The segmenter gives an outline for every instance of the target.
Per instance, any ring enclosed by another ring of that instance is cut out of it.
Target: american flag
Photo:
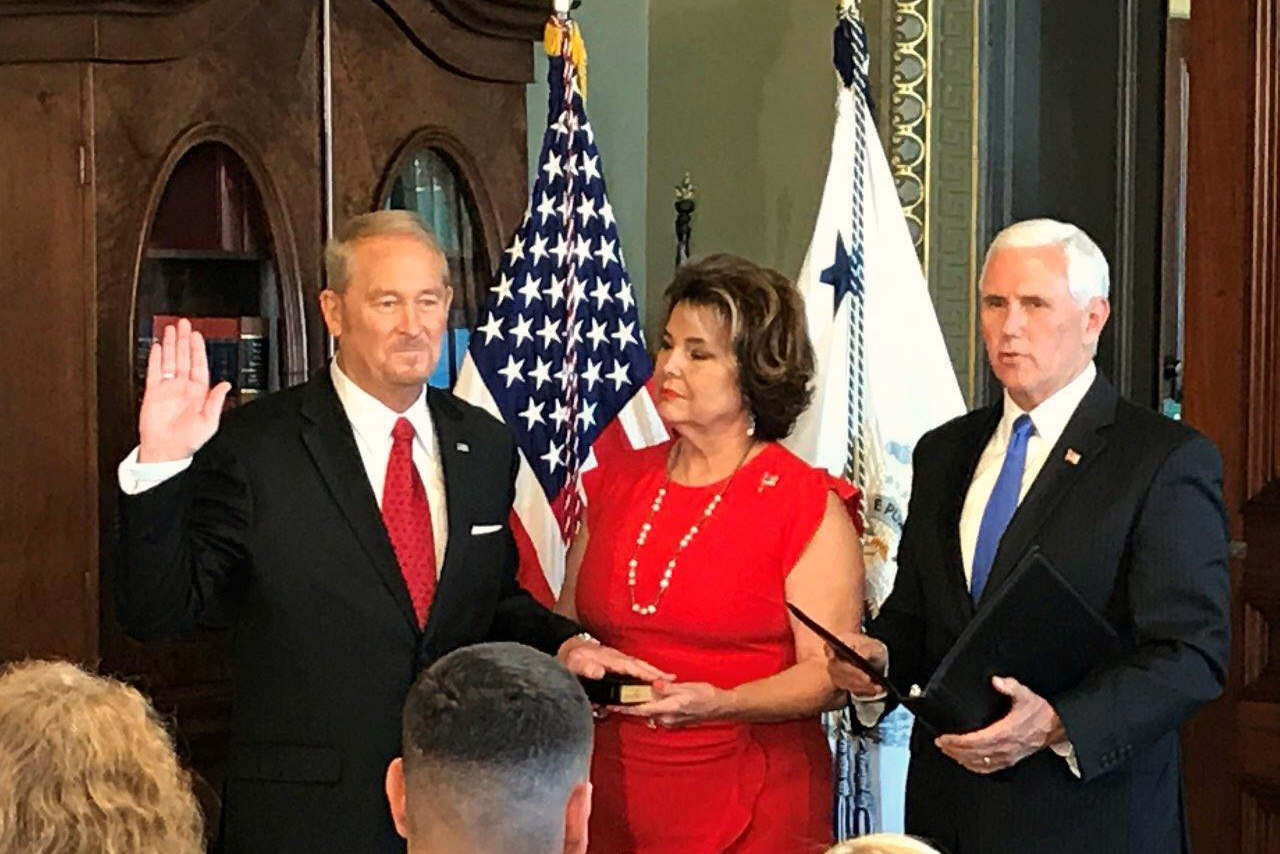
[[[566,550],[584,510],[578,476],[598,458],[667,438],[645,387],[653,367],[645,346],[633,288],[625,267],[614,212],[608,200],[599,151],[585,112],[582,79],[585,57],[576,23],[555,15],[548,24],[549,88],[548,121],[527,213],[503,255],[454,390],[460,397],[493,413],[512,428],[522,455],[512,522],[521,555],[520,581],[547,603],[560,588]]]

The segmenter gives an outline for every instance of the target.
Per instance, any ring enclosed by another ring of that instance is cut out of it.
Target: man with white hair
[[[1027,550],[1036,546],[1119,633],[1119,649],[1075,686],[1044,698],[1007,676],[995,675],[992,686],[1012,701],[1008,715],[976,733],[939,736],[918,725],[913,733],[906,805],[907,832],[932,839],[954,854],[1024,850],[1043,852],[1174,852],[1187,850],[1177,727],[1224,688],[1228,654],[1227,534],[1218,451],[1204,435],[1121,398],[1093,364],[1098,338],[1109,315],[1107,262],[1093,241],[1074,225],[1041,219],[1013,224],[993,240],[984,265],[980,293],[981,328],[991,367],[1004,389],[1003,402],[956,419],[922,436],[914,452],[914,479],[894,590],[865,634],[848,637],[853,646],[882,667],[891,667],[896,684],[924,684],[974,616],[984,610]],[[829,670],[836,683],[851,691],[864,721],[874,715],[876,688],[861,672],[832,658]]]

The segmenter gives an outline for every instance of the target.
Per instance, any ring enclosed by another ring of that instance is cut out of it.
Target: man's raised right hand
[[[188,319],[181,319],[176,326],[166,327],[160,340],[153,343],[149,354],[145,386],[139,419],[140,444],[138,463],[164,462],[189,458],[217,432],[224,401],[232,386],[225,381],[210,389],[208,365],[203,335],[193,331]]]

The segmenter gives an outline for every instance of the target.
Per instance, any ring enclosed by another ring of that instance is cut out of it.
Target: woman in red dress
[[[808,401],[813,362],[801,298],[786,277],[733,256],[717,255],[682,267],[666,294],[668,315],[655,370],[659,411],[677,438],[587,474],[588,518],[570,552],[559,609],[577,619],[601,641],[677,676],[675,682],[655,681],[652,702],[613,711],[597,724],[592,771],[594,794],[589,850],[601,854],[797,854],[822,851],[831,841],[832,769],[819,714],[842,699],[828,677],[823,643],[785,611],[788,600],[837,632],[859,626],[864,571],[855,523],[858,492],[852,486],[811,467],[779,445]]]

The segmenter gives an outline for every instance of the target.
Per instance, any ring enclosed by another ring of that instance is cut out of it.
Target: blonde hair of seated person
[[[900,834],[886,833],[878,833],[841,842],[827,850],[826,854],[939,854],[938,850],[917,838]]]
[[[138,691],[119,681],[95,676],[68,662],[32,661],[14,665],[0,676],[0,827],[0,854],[192,854],[203,851],[202,818],[187,775],[177,760],[171,738],[148,701]]]

